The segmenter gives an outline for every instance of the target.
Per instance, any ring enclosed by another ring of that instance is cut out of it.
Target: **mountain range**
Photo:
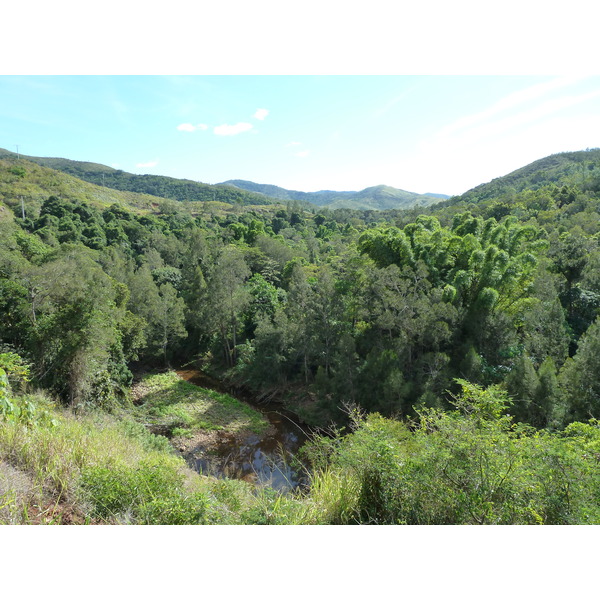
[[[337,191],[325,190],[314,192],[304,192],[291,190],[268,184],[260,184],[243,180],[228,180],[222,184],[231,185],[244,190],[261,194],[284,201],[302,201],[328,208],[348,208],[362,210],[380,210],[410,208],[416,206],[427,206],[450,197],[442,194],[420,194],[382,185],[365,188],[361,191]]]
[[[96,163],[59,158],[29,156],[16,153],[0,148],[0,158],[20,158],[70,175],[87,182],[122,191],[133,192],[181,201],[218,201],[230,204],[253,205],[278,204],[282,202],[295,201],[306,203],[308,208],[312,205],[331,208],[348,208],[360,210],[378,210],[410,208],[414,206],[427,206],[450,197],[442,194],[419,194],[382,185],[367,188],[361,191],[331,191],[303,192],[285,189],[274,185],[260,184],[242,180],[231,180],[215,185],[189,180],[156,175],[137,175]]]
[[[180,201],[217,201],[229,204],[246,205],[258,205],[273,204],[279,202],[260,194],[253,193],[228,185],[212,185],[185,179],[179,179],[165,176],[153,175],[141,175],[133,174],[97,163],[58,158],[28,156],[20,154],[20,158],[37,164],[75,177],[89,183],[126,192],[133,192]],[[4,149],[0,149],[0,158],[17,158],[17,154]]]
[[[301,203],[305,207],[346,208],[360,210],[388,210],[454,204],[459,202],[478,203],[494,198],[498,200],[507,199],[526,188],[534,190],[547,184],[568,185],[572,182],[590,189],[600,189],[599,171],[600,149],[596,148],[580,151],[554,154],[533,162],[510,173],[477,186],[461,195],[451,197],[441,194],[420,194],[382,185],[367,188],[361,191],[332,191],[302,192],[271,185],[236,179],[214,185],[188,180],[156,175],[136,175],[100,164],[67,159],[26,156],[0,148],[0,159],[7,159],[12,164],[18,158],[31,169],[37,165],[46,172],[19,184],[12,181],[0,182],[0,199],[8,192],[39,202],[50,193],[68,197],[73,195],[82,199],[95,199],[102,203],[114,202],[117,195],[122,202],[141,207],[148,207],[160,198],[181,201],[217,201],[233,205],[274,205],[292,201]],[[109,190],[117,190],[111,197]],[[86,187],[84,182],[96,185]]]

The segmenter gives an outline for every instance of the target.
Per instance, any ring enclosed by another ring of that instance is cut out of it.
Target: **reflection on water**
[[[240,446],[230,436],[224,436],[215,452],[197,459],[195,465],[198,471],[204,474],[219,477],[235,478],[270,486],[279,491],[289,490],[295,488],[305,482],[305,476],[302,465],[293,457],[307,437],[299,430],[295,432],[291,430],[293,423],[285,424],[285,420],[275,413],[269,412],[265,414],[276,428],[274,434],[261,437],[254,435],[247,437]]]
[[[279,491],[291,490],[307,482],[304,465],[295,457],[297,452],[307,439],[307,435],[293,419],[293,415],[288,415],[281,409],[248,402],[254,408],[261,411],[271,424],[269,432],[263,436],[251,435],[243,440],[241,444],[230,434],[225,433],[221,435],[217,448],[208,453],[202,452],[194,458],[194,466],[200,473],[221,478],[234,478],[269,486]],[[177,371],[185,380],[200,386],[224,391],[217,381],[210,378],[199,370]]]

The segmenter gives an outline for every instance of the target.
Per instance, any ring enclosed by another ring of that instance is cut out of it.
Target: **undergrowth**
[[[164,437],[151,434],[138,423],[95,412],[77,415],[54,406],[45,396],[38,395],[34,398],[52,415],[52,422],[40,422],[33,426],[13,421],[6,421],[0,428],[0,465],[6,465],[0,472],[0,523],[61,523],[60,515],[67,507],[75,523],[184,524],[217,523],[241,523],[241,514],[257,500],[251,486],[244,482],[224,482],[201,476],[189,468]],[[18,477],[27,479],[27,493],[22,492]]]
[[[29,395],[27,400],[50,417],[37,421],[5,419],[0,428],[0,523],[89,523],[167,525],[190,524],[600,524],[600,470],[598,466],[600,426],[597,421],[570,424],[563,432],[549,433],[514,423],[506,411],[510,401],[503,391],[493,387],[486,389],[461,381],[463,392],[456,400],[454,411],[421,408],[416,421],[409,424],[376,415],[352,415],[351,431],[316,439],[308,450],[313,466],[309,489],[287,495],[241,481],[205,477],[190,469],[164,437],[154,435],[129,418],[93,412],[78,414],[56,407],[45,395]]]

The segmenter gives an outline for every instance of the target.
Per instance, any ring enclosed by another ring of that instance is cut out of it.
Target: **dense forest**
[[[600,149],[552,156],[458,196],[426,207],[386,211],[314,208],[299,203],[247,205],[247,199],[207,202],[183,196],[153,201],[142,195],[118,196],[59,172],[11,155],[0,161],[0,504],[4,522],[44,522],[44,502],[63,508],[51,518],[77,521],[126,523],[599,523],[600,383]],[[232,481],[207,482],[186,472],[164,437],[149,432],[131,393],[136,373],[164,371],[192,364],[235,390],[280,403],[317,432],[302,451],[310,467],[310,484],[292,494],[280,495]],[[1,482],[31,472],[44,495],[34,516]],[[136,445],[135,460],[101,453],[119,436]],[[51,454],[52,469],[26,453],[35,444],[60,448]],[[91,459],[79,447],[83,438],[98,451]]]

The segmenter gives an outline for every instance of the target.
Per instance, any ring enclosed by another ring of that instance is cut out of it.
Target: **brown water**
[[[201,371],[188,369],[178,371],[179,375],[193,384],[233,395],[262,413],[268,420],[271,426],[268,432],[260,436],[253,434],[240,441],[230,434],[224,433],[220,436],[216,448],[211,448],[210,452],[199,452],[200,457],[192,458],[194,468],[203,474],[223,478],[243,479],[260,485],[269,486],[279,491],[289,491],[307,483],[306,466],[295,457],[299,449],[309,437],[293,415],[274,403],[258,403],[247,397],[241,397],[228,390],[219,382]]]

